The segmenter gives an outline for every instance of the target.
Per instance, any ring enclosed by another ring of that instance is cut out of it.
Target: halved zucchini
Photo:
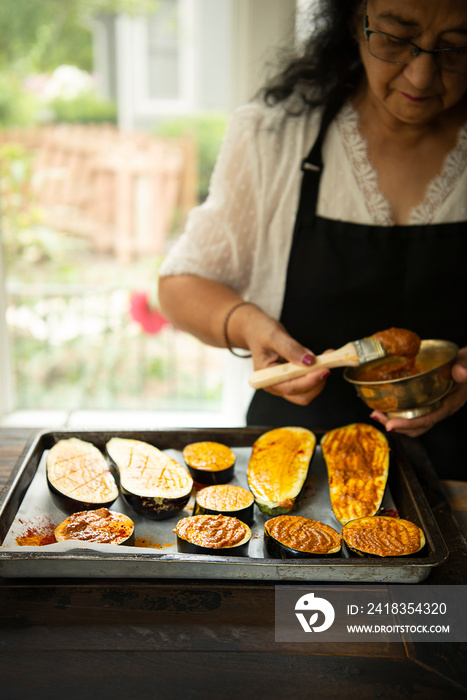
[[[197,515],[184,518],[178,522],[173,532],[177,534],[177,545],[178,551],[184,553],[207,554],[226,556],[246,556],[251,535],[251,530],[245,523],[236,518],[222,515]]]
[[[59,509],[68,514],[79,511],[109,507],[114,503],[119,494],[118,487],[104,456],[93,444],[73,437],[68,439],[59,440],[48,452],[46,460],[46,470],[47,482],[52,499]]]
[[[375,515],[379,510],[387,483],[389,464],[389,444],[381,431],[368,424],[355,423],[329,431],[321,440],[321,446],[328,473],[331,506],[337,520],[342,524],[358,518]]]
[[[215,515],[222,514],[228,516],[236,517],[248,525],[252,523],[254,518],[254,498],[251,492],[247,489],[240,486],[228,484],[219,484],[205,487],[196,493],[193,515],[204,514]]]
[[[193,481],[186,468],[154,446],[142,441],[114,437],[106,445],[108,455],[118,470],[120,477],[120,487],[123,498],[132,509],[139,514],[150,519],[157,520],[165,519],[177,514],[186,506],[190,497],[193,485]]]
[[[342,529],[342,536],[349,549],[362,556],[377,556],[381,557],[394,556],[405,556],[419,552],[425,546],[425,536],[422,530],[415,524],[407,520],[385,516],[374,516],[361,518],[347,523]]]
[[[316,437],[311,431],[301,427],[280,427],[267,432],[260,436],[254,444],[249,462],[247,474],[248,485],[260,510],[267,515],[273,516],[291,512],[295,507],[307,477],[309,465],[316,443]]]
[[[234,469],[236,458],[235,453],[227,446],[217,442],[205,441],[188,444],[183,450],[183,457],[193,479],[197,482],[204,484],[222,484],[226,483],[232,479],[234,475]]]
[[[268,555],[275,558],[302,558],[340,555],[341,547],[341,535],[333,528],[321,522],[300,516],[286,515],[281,515],[264,522],[265,548]]]
[[[134,538],[134,522],[126,515],[115,511],[111,511],[106,508],[102,508],[95,510],[78,512],[71,515],[59,524],[55,530],[55,537],[57,541],[76,539],[81,541],[106,544],[125,545],[133,544]]]

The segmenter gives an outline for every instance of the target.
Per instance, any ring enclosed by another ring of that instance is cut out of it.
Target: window
[[[118,91],[119,110],[121,126],[131,129],[139,125],[146,127],[154,124],[154,120],[165,115],[171,116],[193,112],[195,104],[196,81],[195,38],[197,20],[195,0],[160,0],[159,10],[151,17],[136,17],[120,16],[118,21],[116,49],[116,60],[119,86]]]
[[[173,100],[179,98],[181,85],[180,76],[180,29],[179,6],[178,0],[164,0],[159,12],[147,22],[148,87],[148,99],[162,100],[167,99]]]

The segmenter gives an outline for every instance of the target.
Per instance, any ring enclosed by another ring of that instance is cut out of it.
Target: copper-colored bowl
[[[402,378],[377,381],[365,381],[359,378],[367,369],[400,361],[399,357],[389,356],[357,367],[347,368],[344,373],[344,378],[355,386],[357,393],[369,408],[382,411],[392,417],[414,418],[428,413],[439,407],[441,398],[449,391],[452,385],[451,369],[459,349],[455,343],[442,340],[423,340],[416,360],[418,364],[429,369],[411,376]]]

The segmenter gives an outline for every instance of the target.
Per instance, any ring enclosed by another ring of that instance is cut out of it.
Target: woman
[[[193,212],[186,232],[161,268],[160,297],[163,313],[182,328],[210,344],[249,350],[256,370],[286,360],[312,366],[314,355],[391,326],[407,328],[423,337],[455,340],[461,349],[452,372],[455,385],[438,410],[417,419],[390,418],[377,411],[369,416],[387,430],[422,437],[443,478],[465,478],[467,452],[462,437],[467,421],[467,296],[464,289],[467,237],[467,4],[460,0],[404,0],[326,0],[319,28],[302,56],[292,61],[264,92],[265,104],[255,102],[237,111],[232,120],[213,177],[208,202]],[[368,418],[368,411],[337,371],[316,371],[255,393],[248,414],[249,424],[272,425],[298,424],[328,428]]]

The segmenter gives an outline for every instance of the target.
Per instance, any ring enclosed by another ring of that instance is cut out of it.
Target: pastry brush
[[[350,366],[357,366],[373,360],[385,357],[387,353],[380,341],[372,336],[358,340],[349,342],[337,350],[322,354],[315,357],[315,361],[309,366],[289,362],[275,365],[255,371],[250,375],[249,384],[256,389],[264,388],[292,379],[299,377],[320,368],[330,368]]]

